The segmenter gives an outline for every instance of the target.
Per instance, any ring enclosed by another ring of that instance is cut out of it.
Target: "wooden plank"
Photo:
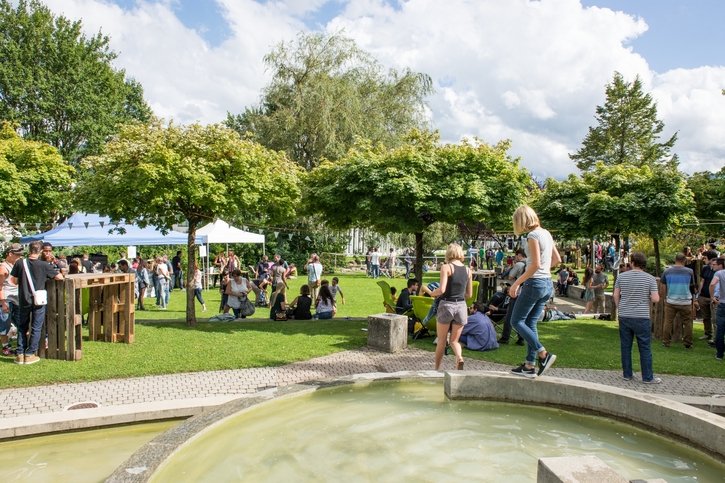
[[[135,308],[134,297],[135,289],[135,280],[133,280],[123,286],[123,296],[124,302],[123,307],[124,311],[120,314],[121,322],[121,327],[118,329],[121,334],[121,340],[127,343],[131,343],[133,339]]]
[[[105,285],[102,287],[103,295],[102,330],[102,340],[109,342],[113,342],[113,331],[115,308],[115,295],[114,293],[116,288],[112,285]]]
[[[62,346],[63,350],[62,356],[63,360],[73,361],[76,349],[75,324],[75,314],[78,313],[78,304],[76,300],[76,290],[71,281],[65,281],[64,286],[64,294],[66,298],[64,305],[67,309],[63,320],[65,336],[65,340]]]
[[[128,274],[122,273],[108,273],[98,274],[94,273],[92,274],[76,274],[68,275],[67,279],[72,281],[75,288],[79,288],[128,283],[128,280],[136,276],[132,273]]]
[[[89,339],[94,341],[96,340],[100,340],[101,336],[102,312],[102,287],[90,287],[89,292],[90,297],[89,306],[88,320],[89,328]]]

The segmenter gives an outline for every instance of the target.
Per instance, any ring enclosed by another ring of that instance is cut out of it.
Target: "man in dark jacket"
[[[406,288],[402,290],[398,298],[396,305],[396,313],[406,315],[412,314],[413,305],[410,299],[410,295],[417,293],[419,286],[418,280],[414,279],[408,279]]]

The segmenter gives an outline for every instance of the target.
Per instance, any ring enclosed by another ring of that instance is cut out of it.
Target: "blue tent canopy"
[[[116,224],[111,222],[110,218],[96,214],[76,213],[55,228],[46,232],[21,238],[21,243],[27,243],[37,240],[47,241],[56,246],[130,246],[153,245],[186,245],[188,237],[186,233],[171,231],[165,235],[155,227],[141,228],[134,224],[123,222]],[[206,236],[197,236],[195,241],[198,245],[206,243]],[[119,233],[119,229],[123,229],[124,233]]]

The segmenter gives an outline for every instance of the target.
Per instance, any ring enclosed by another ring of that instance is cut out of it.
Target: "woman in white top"
[[[514,234],[519,235],[525,234],[527,242],[525,250],[527,256],[525,272],[514,281],[509,290],[510,297],[517,300],[512,310],[511,319],[512,326],[527,343],[526,362],[510,371],[514,374],[532,378],[542,375],[556,360],[556,356],[545,349],[538,339],[537,323],[546,303],[553,294],[553,286],[551,276],[551,266],[556,266],[562,261],[550,233],[541,227],[537,214],[528,205],[521,205],[513,215]],[[537,359],[539,363],[538,373],[536,367]]]
[[[223,313],[228,313],[230,307],[232,309],[236,318],[240,318],[241,314],[241,304],[242,300],[246,299],[251,287],[250,283],[242,276],[242,272],[238,269],[234,269],[231,274],[231,278],[226,286],[225,292],[227,296],[226,306]],[[242,318],[246,318],[243,315]]]
[[[316,301],[316,308],[315,319],[332,319],[336,312],[336,306],[328,285],[325,285],[320,287],[319,297]]]

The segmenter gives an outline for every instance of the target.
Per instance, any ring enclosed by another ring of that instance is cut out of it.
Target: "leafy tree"
[[[0,124],[0,190],[3,194],[0,198],[0,211],[7,220],[15,223],[22,222],[44,222],[51,218],[55,218],[69,208],[70,200],[67,193],[70,189],[74,170],[60,155],[55,148],[44,143],[22,139],[8,122]]]
[[[280,153],[269,150],[256,143],[242,140],[236,132],[219,125],[202,126],[197,124],[186,126],[153,124],[128,124],[121,127],[118,135],[106,145],[102,154],[84,159],[77,194],[79,207],[109,216],[115,221],[125,219],[143,226],[150,225],[169,231],[174,223],[188,222],[188,266],[193,268],[195,260],[194,243],[198,227],[218,217],[234,220],[247,220],[260,224],[290,218],[300,195],[297,166]],[[193,293],[193,273],[190,268],[187,272],[187,321],[191,326],[196,323]]]
[[[613,82],[605,88],[606,98],[604,106],[597,106],[595,118],[599,124],[595,127],[590,127],[579,151],[569,156],[581,171],[593,170],[598,161],[606,165],[629,164],[637,166],[667,163],[677,166],[676,157],[669,154],[677,138],[676,133],[665,142],[658,142],[660,135],[664,128],[664,123],[657,118],[656,104],[650,95],[643,92],[641,80],[637,77],[632,83],[625,82],[621,74],[615,71]]]
[[[54,15],[39,0],[0,1],[0,119],[8,120],[18,124],[24,137],[44,142],[56,147],[67,160],[76,161],[85,154],[97,152],[110,134],[114,133],[118,123],[134,120],[149,120],[151,112],[144,100],[142,86],[137,82],[125,79],[124,70],[115,70],[110,63],[117,57],[109,48],[109,38],[99,33],[89,38],[82,34],[81,22]]]
[[[572,175],[565,181],[548,180],[544,192],[534,205],[546,225],[555,227],[569,236],[592,236],[603,233],[619,234],[621,233],[649,235],[653,240],[658,267],[660,260],[657,241],[691,219],[694,206],[692,192],[687,188],[685,178],[677,169],[667,165],[638,166],[622,164],[608,166],[598,162],[593,170],[586,172],[580,177]]]
[[[545,181],[544,188],[532,203],[533,207],[544,225],[551,228],[555,234],[569,239],[583,237],[591,238],[598,234],[603,233],[602,227],[587,225],[585,217],[586,205],[593,188],[585,182],[583,178],[572,173],[567,179],[560,181],[550,178]]]
[[[370,227],[382,234],[395,232],[416,234],[416,277],[422,277],[423,232],[435,222],[474,222],[482,220],[498,221],[508,219],[531,187],[531,177],[508,155],[509,141],[503,141],[491,146],[477,140],[460,144],[439,144],[438,133],[416,132],[410,134],[404,144],[396,148],[387,148],[361,140],[337,163],[324,162],[309,174],[303,186],[303,204],[318,213],[334,228],[357,226]]]
[[[380,65],[368,54],[358,48],[354,41],[340,35],[300,34],[295,42],[280,44],[263,59],[273,74],[272,82],[264,89],[260,106],[249,108],[239,115],[228,114],[226,124],[243,134],[248,133],[257,141],[270,148],[286,151],[289,157],[308,170],[316,166],[323,158],[334,160],[343,156],[358,136],[390,146],[397,145],[406,132],[423,124],[423,100],[431,91],[431,79],[426,75],[406,70],[402,72],[391,70],[385,73]]]
[[[722,201],[725,200],[725,166],[717,172],[711,172],[707,171],[695,173],[688,178],[687,183],[688,188],[694,193],[695,205],[695,216],[699,219],[701,231],[706,235],[716,237],[725,232],[725,208]]]

